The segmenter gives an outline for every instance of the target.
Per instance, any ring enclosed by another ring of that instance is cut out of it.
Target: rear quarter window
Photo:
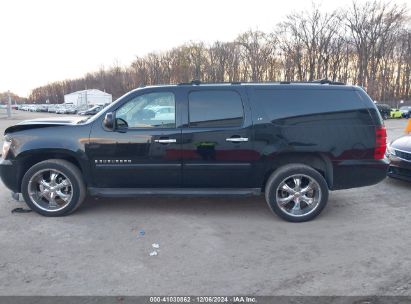
[[[360,112],[369,116],[365,108],[364,104],[355,91],[351,90],[326,89],[305,89],[291,88],[289,89],[255,89],[253,96],[253,103],[254,107],[253,114],[255,121],[264,122],[271,122],[281,119],[338,112]]]

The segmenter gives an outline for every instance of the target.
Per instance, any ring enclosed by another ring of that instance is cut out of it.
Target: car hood
[[[391,142],[391,147],[395,149],[402,150],[407,152],[411,152],[411,135],[405,135]]]
[[[18,131],[30,129],[39,128],[58,126],[73,125],[77,124],[82,120],[84,120],[84,118],[76,117],[57,117],[55,118],[42,118],[22,121],[17,124],[6,129],[4,134],[6,134]]]

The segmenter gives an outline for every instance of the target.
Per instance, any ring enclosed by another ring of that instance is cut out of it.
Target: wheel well
[[[20,186],[24,175],[32,166],[40,162],[51,159],[58,159],[65,160],[71,163],[77,167],[83,175],[83,171],[81,166],[77,159],[75,157],[62,153],[37,153],[32,155],[24,157],[24,158],[21,163],[22,164],[20,169],[18,178],[19,184]]]
[[[289,153],[277,156],[271,163],[270,169],[266,171],[263,182],[262,189],[264,191],[266,183],[273,172],[284,165],[296,163],[304,164],[313,168],[321,174],[325,179],[327,183],[329,188],[332,186],[332,165],[330,160],[326,157],[322,155],[318,154],[310,153],[306,154],[298,153]]]

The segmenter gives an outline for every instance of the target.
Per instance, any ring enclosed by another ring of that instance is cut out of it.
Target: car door
[[[210,87],[202,86],[197,88],[187,88],[185,104],[187,108],[182,136],[183,182],[183,187],[207,188],[234,188],[253,187],[254,179],[253,163],[258,159],[258,154],[254,151],[251,116],[245,93],[242,88],[220,87]]]
[[[103,126],[102,120],[95,121],[90,136],[90,141],[86,148],[88,156],[91,161],[92,181],[93,187],[112,188],[141,188],[164,187],[181,187],[181,132],[179,115],[180,111],[178,101],[179,97],[176,90],[167,88],[158,88],[154,90],[145,90],[131,96],[114,110],[117,126],[114,131],[106,130]]]

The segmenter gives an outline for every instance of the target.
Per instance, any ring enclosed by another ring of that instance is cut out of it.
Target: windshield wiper
[[[90,117],[86,117],[86,118],[81,120],[76,123],[79,124],[87,122],[92,116],[88,116]]]

